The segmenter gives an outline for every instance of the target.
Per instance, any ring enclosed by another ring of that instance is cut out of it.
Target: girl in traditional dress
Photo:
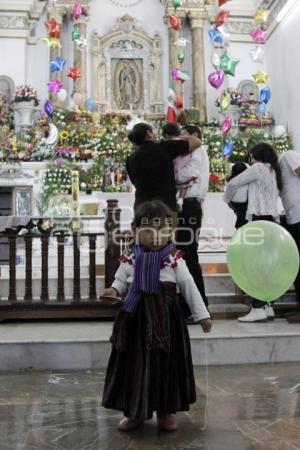
[[[121,263],[111,287],[104,290],[103,296],[116,298],[125,294],[130,286],[124,303],[115,320],[111,339],[112,350],[107,370],[102,403],[104,407],[122,411],[125,416],[119,424],[119,430],[128,431],[138,427],[145,421],[152,418],[154,411],[157,415],[158,425],[167,432],[178,429],[175,416],[176,412],[189,410],[189,405],[196,401],[196,395],[189,336],[176,295],[176,285],[189,305],[194,320],[199,322],[204,332],[209,332],[211,328],[211,319],[199,292],[180,252],[176,251],[171,241],[172,227],[172,212],[160,201],[144,202],[136,208],[133,224],[134,240],[131,251],[122,256]]]

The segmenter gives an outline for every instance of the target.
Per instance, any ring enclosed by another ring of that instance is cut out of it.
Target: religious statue
[[[114,80],[114,93],[116,100],[117,107],[123,110],[134,110],[138,108],[140,104],[142,99],[141,82],[141,75],[139,72],[139,68],[137,64],[134,60],[124,59],[120,59],[116,67],[115,71]]]

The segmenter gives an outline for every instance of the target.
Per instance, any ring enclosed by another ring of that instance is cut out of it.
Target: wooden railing
[[[105,286],[110,286],[119,264],[119,258],[123,240],[123,235],[120,231],[120,212],[117,200],[108,200],[107,205],[103,231],[89,233],[77,231],[78,225],[78,218],[71,222],[71,231],[67,231],[57,226],[57,221],[53,218],[53,227],[43,229],[46,218],[32,218],[26,227],[15,229],[6,230],[0,233],[1,237],[7,238],[9,251],[9,282],[7,299],[0,298],[0,320],[7,318],[37,318],[76,317],[80,318],[87,317],[113,317],[119,307],[108,302],[104,302],[99,299],[100,292],[97,292],[96,244],[99,237],[104,238],[104,244]],[[65,291],[65,237],[72,235],[73,263],[73,281],[72,298],[66,298]],[[81,253],[80,240],[82,236],[88,239],[89,264],[88,269],[88,296],[82,296],[81,275],[81,265],[80,261]],[[57,284],[55,297],[49,295],[49,250],[50,240],[57,242]],[[41,257],[40,262],[40,289],[39,298],[33,298],[33,242],[36,238],[40,240]],[[24,293],[18,289],[17,270],[17,246],[20,239],[25,250],[25,268]],[[81,217],[80,221],[99,219],[99,217]],[[59,218],[60,225],[65,220],[70,223],[70,219]]]

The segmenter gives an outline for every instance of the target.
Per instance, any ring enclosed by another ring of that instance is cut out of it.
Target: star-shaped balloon
[[[220,11],[216,18],[215,23],[216,27],[220,27],[221,26],[225,23],[228,22],[229,16],[230,15],[229,11]]]
[[[209,35],[213,43],[215,44],[222,45],[220,46],[224,45],[224,37],[223,35],[217,27],[215,27],[209,31]]]
[[[184,70],[179,70],[177,77],[177,80],[181,81],[183,83],[188,80],[190,79],[190,75],[189,75],[188,71]]]
[[[45,22],[45,26],[46,26],[48,32],[48,36],[54,38],[60,38],[60,25],[55,19],[51,19],[51,20]]]
[[[59,56],[58,55],[55,59],[50,62],[50,69],[51,73],[56,72],[62,71],[67,61],[66,59]]]
[[[74,19],[78,20],[81,16],[83,14],[83,10],[82,5],[78,0],[73,7],[72,10],[72,14]]]
[[[267,39],[267,31],[260,28],[256,28],[258,29],[252,31],[250,34],[254,42],[261,43],[265,43]]]
[[[252,76],[255,82],[255,83],[260,84],[265,84],[267,83],[269,78],[269,74],[267,72],[263,71],[259,71],[252,75]]]
[[[178,31],[180,29],[181,25],[181,21],[179,17],[175,15],[171,15],[169,18],[170,25],[174,30]]]
[[[54,93],[58,93],[61,89],[63,86],[63,85],[62,81],[57,79],[53,79],[47,83],[48,89],[49,92]]]
[[[269,15],[270,11],[267,10],[263,8],[260,8],[255,12],[254,19],[255,24],[258,25],[266,23]]]
[[[229,1],[231,0],[219,0],[218,4],[219,2],[219,7],[220,7]]]
[[[70,66],[69,71],[68,77],[72,78],[73,80],[77,80],[76,79],[81,77],[81,72],[79,67],[71,67]]]
[[[186,47],[186,44],[190,42],[188,39],[184,38],[180,37],[182,38],[177,39],[177,41],[175,43],[176,46],[182,47]]]
[[[61,44],[59,39],[55,38],[47,37],[43,37],[42,40],[49,48],[61,48]]]
[[[250,54],[254,62],[263,62],[264,54],[264,52],[261,46],[257,45],[254,49],[250,51]]]
[[[76,29],[75,27],[72,31],[72,40],[75,41],[79,39],[80,39],[81,35],[80,29],[76,27]]]
[[[220,67],[224,72],[224,73],[228,75],[235,76],[235,72],[236,68],[240,61],[240,60],[232,58],[226,51],[221,57],[220,60]]]

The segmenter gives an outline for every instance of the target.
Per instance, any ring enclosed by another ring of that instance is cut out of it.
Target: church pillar
[[[194,11],[189,14],[192,36],[192,53],[193,75],[193,106],[200,110],[200,120],[202,121],[206,120],[207,116],[206,89],[205,66],[203,33],[206,14],[204,11]]]
[[[179,37],[179,32],[172,28],[169,22],[169,16],[175,12],[171,11],[168,11],[168,15],[165,17],[165,21],[168,25],[169,49],[169,78],[170,80],[169,85],[174,91],[179,96],[183,97],[183,91],[184,87],[182,82],[173,80],[171,73],[173,68],[180,68],[180,64],[177,58],[179,47],[175,44]],[[184,18],[184,11],[177,11],[176,14],[182,21]]]
[[[84,101],[87,97],[87,53],[86,44],[81,47],[77,46],[74,40],[74,67],[80,67],[81,76],[74,81],[74,92],[78,92],[78,93],[82,94]],[[81,39],[87,39],[87,20],[84,16],[74,23],[74,27],[79,28],[80,32]]]

